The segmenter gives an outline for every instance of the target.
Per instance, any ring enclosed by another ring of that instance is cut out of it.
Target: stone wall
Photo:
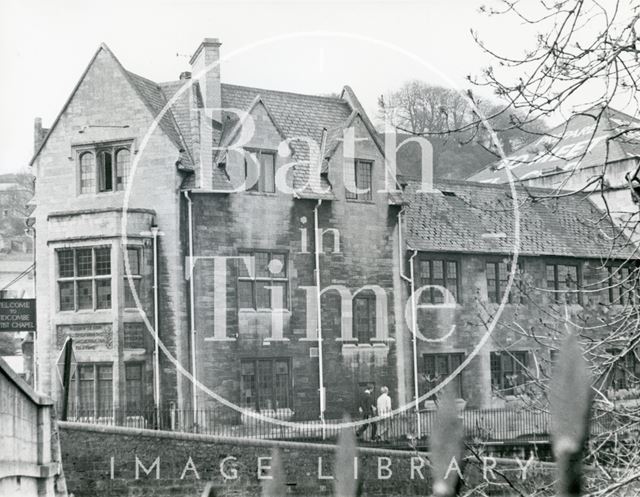
[[[51,400],[38,394],[13,372],[8,364],[0,358],[0,495],[16,497],[26,496],[61,497],[66,494],[60,463],[58,441],[55,435],[55,421],[51,419],[53,409]]]
[[[281,192],[270,193],[244,192],[229,195],[193,192],[193,210],[196,265],[194,281],[197,346],[198,380],[233,403],[240,403],[241,360],[249,358],[283,358],[291,361],[293,399],[291,408],[300,419],[316,419],[319,413],[319,384],[318,343],[316,337],[315,309],[314,210],[318,200],[296,198]],[[374,193],[371,201],[345,201],[342,183],[336,182],[336,200],[324,201],[318,208],[319,228],[326,231],[323,237],[323,251],[320,256],[320,279],[323,290],[332,285],[343,285],[353,293],[365,285],[377,285],[386,292],[386,313],[377,320],[383,330],[369,343],[359,343],[356,336],[345,338],[344,333],[352,334],[351,310],[342,311],[337,291],[332,290],[322,296],[323,363],[327,402],[327,417],[339,418],[345,413],[357,412],[358,394],[368,385],[378,388],[388,384],[395,406],[399,400],[396,375],[394,291],[394,259],[396,207],[390,206],[387,195]],[[243,250],[273,251],[286,254],[288,281],[286,310],[282,313],[283,337],[273,339],[272,311],[239,309],[237,297],[238,261],[228,261],[227,266],[225,326],[221,333],[216,331],[215,289],[221,287],[214,274],[214,256],[236,257]],[[356,155],[373,161],[373,189],[383,189],[384,174],[382,156],[360,122],[357,127]],[[260,124],[248,147],[276,150],[281,139],[262,108],[258,107],[254,119]],[[228,156],[226,169],[234,182],[242,179],[243,160],[235,153]],[[218,409],[221,404],[200,392],[199,408]],[[330,165],[336,177],[341,174],[343,158],[340,147]],[[282,167],[289,159],[278,156],[276,167]]]
[[[336,447],[329,445],[229,438],[113,427],[84,425],[66,422],[61,424],[61,446],[69,490],[75,497],[176,496],[199,496],[206,483],[212,481],[217,496],[246,497],[260,495],[261,477],[268,476],[268,467],[274,448],[280,451],[289,495],[322,496],[333,495],[334,462]],[[430,495],[429,468],[422,466],[425,453],[384,449],[360,448],[357,454],[358,479],[364,496],[408,497]],[[487,465],[496,464],[496,469],[511,477],[517,486],[523,489],[549,480],[553,466],[548,463],[528,462],[526,481],[517,481],[522,475],[516,459],[487,460]],[[490,495],[503,495],[504,483],[499,477],[488,473],[483,490]],[[479,466],[468,465],[465,471],[467,485],[473,485],[483,480],[483,461]]]

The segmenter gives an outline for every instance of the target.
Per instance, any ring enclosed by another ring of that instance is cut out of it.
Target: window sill
[[[204,341],[213,342],[233,342],[237,341],[237,337],[206,337],[205,336]]]
[[[367,204],[374,205],[375,203],[375,201],[373,199],[369,200],[351,199],[345,198],[346,201],[349,202],[360,204]]]
[[[372,343],[343,343],[342,348],[343,350],[347,349],[368,350],[383,350],[388,351],[389,347],[386,343],[378,342],[374,342]]]
[[[79,314],[83,315],[86,314],[103,313],[112,312],[112,308],[106,308],[102,309],[91,309],[69,310],[58,310],[57,313],[60,314],[70,315],[73,314]]]
[[[248,314],[269,314],[273,312],[280,312],[286,314],[291,314],[291,311],[288,309],[258,309],[242,308],[237,310],[239,313]]]
[[[244,190],[244,192],[243,193],[255,196],[278,197],[278,193],[276,192],[264,192],[256,191]]]
[[[263,341],[263,345],[268,345],[272,343],[285,343],[290,342],[289,338],[282,337],[284,338],[265,338]]]

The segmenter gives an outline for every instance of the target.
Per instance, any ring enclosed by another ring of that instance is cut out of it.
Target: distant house
[[[468,180],[486,183],[505,183],[509,182],[508,170],[514,180],[522,184],[569,191],[587,191],[593,193],[591,200],[602,209],[607,209],[623,225],[638,208],[629,189],[629,180],[640,171],[640,135],[638,131],[640,119],[611,108],[595,107],[585,112],[576,114],[544,135],[516,151],[505,159],[495,162],[483,170],[471,176]],[[604,185],[594,180],[604,174]],[[640,185],[640,178],[635,182]]]
[[[36,232],[40,387],[58,400],[61,396],[55,361],[67,337],[73,337],[78,368],[71,388],[72,412],[78,416],[111,417],[123,412],[134,417],[156,402],[164,412],[176,408],[187,414],[181,423],[238,422],[243,419],[223,402],[280,417],[298,419],[338,418],[356,408],[358,396],[365,387],[389,386],[395,407],[427,394],[464,363],[466,367],[454,382],[469,407],[497,407],[526,388],[533,376],[539,378],[565,328],[544,338],[521,336],[505,322],[544,332],[552,324],[539,308],[588,313],[591,320],[606,314],[584,291],[618,276],[613,267],[624,266],[628,278],[633,255],[623,243],[612,254],[610,241],[600,235],[616,228],[596,222],[600,215],[590,202],[571,199],[535,203],[520,200],[521,242],[518,273],[527,283],[517,297],[507,298],[505,317],[490,337],[483,338],[505,292],[514,250],[514,205],[509,186],[444,181],[423,192],[408,164],[400,163],[397,177],[388,171],[384,145],[353,91],[346,86],[338,97],[322,97],[222,83],[218,40],[205,39],[191,59],[191,71],[172,82],[156,83],[126,70],[106,46],[100,46],[31,161],[37,177],[34,215]],[[597,287],[607,306],[622,306],[620,296]],[[415,308],[408,297],[412,288],[423,290]],[[420,339],[412,340],[413,316],[420,326]],[[156,356],[154,328],[161,340]],[[195,407],[207,416],[191,418]]]

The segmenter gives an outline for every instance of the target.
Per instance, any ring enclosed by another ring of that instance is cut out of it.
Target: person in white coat
[[[381,395],[377,399],[377,412],[378,416],[383,417],[389,416],[392,410],[391,398],[388,394],[389,390],[385,385],[381,389]],[[379,423],[378,439],[383,441],[387,440],[389,428],[389,419],[382,419]]]

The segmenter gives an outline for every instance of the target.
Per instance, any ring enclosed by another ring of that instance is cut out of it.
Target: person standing
[[[381,395],[377,399],[376,403],[378,416],[385,418],[389,416],[392,410],[391,399],[388,393],[388,388],[384,385],[381,389]],[[379,433],[378,438],[383,441],[387,441],[388,434],[389,428],[389,419],[382,419],[380,422],[380,429]]]
[[[371,389],[368,388],[364,390],[364,394],[361,398],[358,410],[362,420],[365,420],[375,416],[376,409]],[[359,437],[366,432],[369,427],[371,427],[370,437],[371,441],[376,439],[377,431],[377,422],[369,422],[361,425],[356,431],[356,436]]]

